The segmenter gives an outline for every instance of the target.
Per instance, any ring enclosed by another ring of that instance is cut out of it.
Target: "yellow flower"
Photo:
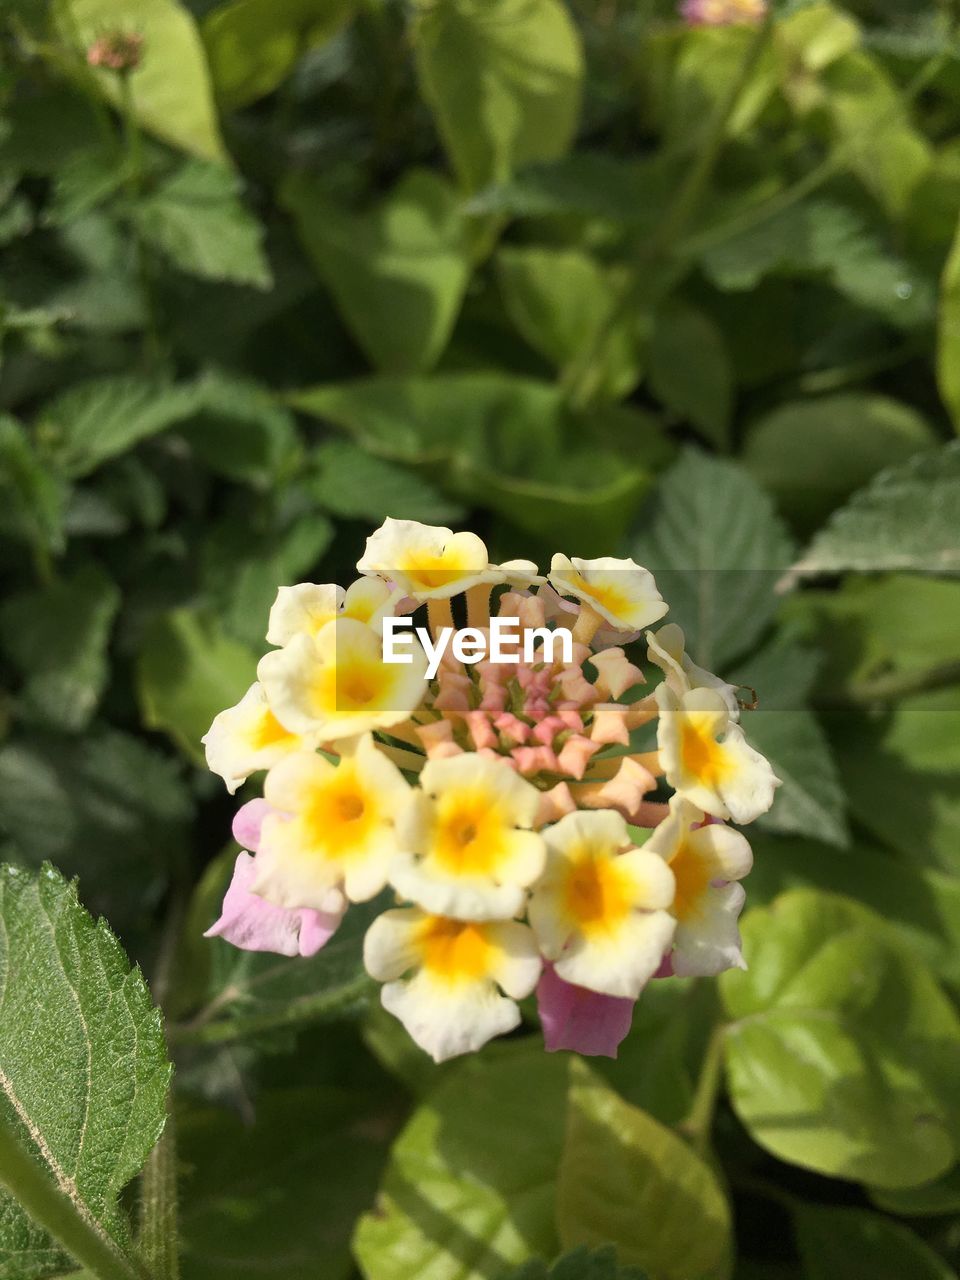
[[[286,645],[297,634],[315,635],[329,622],[337,617],[344,598],[343,588],[336,584],[301,583],[291,586],[281,586],[270,612],[266,639],[269,644],[280,646]]]
[[[389,519],[367,539],[365,552],[357,567],[362,574],[375,575],[397,584],[408,595],[420,601],[450,597],[476,585],[499,580],[498,571],[489,564],[486,546],[477,535],[467,532],[455,533],[448,528],[431,526],[414,521]]]
[[[576,598],[617,629],[627,631],[639,630],[664,616],[668,609],[657,588],[652,574],[632,560],[609,557],[594,559],[569,558],[559,553],[553,556],[549,576],[550,583],[559,594]]]
[[[293,732],[315,732],[322,741],[331,741],[406,721],[425,695],[427,659],[416,640],[408,644],[411,663],[387,664],[383,662],[380,632],[356,619],[341,617],[323,626],[315,636],[304,633],[296,634],[284,648],[272,651],[262,658],[257,672],[277,720]]]
[[[299,633],[315,635],[329,622],[339,617],[347,617],[372,625],[377,624],[399,598],[399,593],[383,581],[361,577],[345,591],[339,585],[305,583],[280,587],[274,604],[271,609],[266,640],[271,644],[284,647]]]
[[[712,816],[742,823],[751,822],[771,807],[775,788],[781,784],[766,758],[748,744],[741,728],[732,721],[729,709],[722,695],[713,688],[693,688],[679,697],[665,681],[654,690],[660,713],[658,728],[658,747],[667,782],[682,797]]]
[[[401,1021],[414,1041],[438,1062],[478,1049],[494,1037],[517,1028],[521,1019],[516,1001],[532,993],[543,967],[531,929],[516,921],[470,922],[428,914],[416,908],[387,910],[372,923],[364,942],[364,958],[367,971],[376,979],[386,983],[381,992],[382,1005]]]
[[[643,848],[664,858],[674,875],[677,887],[671,911],[677,921],[672,958],[673,971],[680,976],[711,976],[733,967],[746,968],[741,952],[738,918],[746,897],[739,882],[752,868],[752,852],[744,835],[718,822],[702,825],[705,815],[694,806],[674,796],[669,816],[657,827]]]
[[[712,673],[696,665],[685,652],[685,635],[677,624],[668,624],[654,633],[648,631],[646,635],[649,659],[664,671],[667,685],[679,697],[696,688],[711,688],[721,695],[732,721],[738,721],[740,713],[740,707],[736,697],[736,686],[731,685]]]
[[[328,910],[332,891],[343,890],[350,901],[367,901],[385,886],[390,862],[396,850],[395,818],[409,800],[410,788],[397,768],[377,747],[369,733],[343,746],[341,760],[336,766],[317,753],[297,753],[286,758],[267,774],[263,796],[275,811],[263,819],[253,891],[279,907]]]
[[[269,768],[289,753],[317,746],[314,736],[305,737],[289,731],[274,717],[260,683],[253,683],[238,704],[219,713],[202,739],[209,769],[223,778],[231,795],[254,772]]]
[[[464,752],[454,757],[430,760],[421,771],[420,788],[397,827],[400,850],[391,871],[391,882],[398,892],[433,914],[475,920],[513,917],[524,906],[526,888],[542,873],[546,854],[543,838],[532,830],[539,808],[540,792],[505,762]]]
[[[548,863],[542,878],[532,891],[528,916],[544,956],[554,962],[557,974],[566,981],[604,994],[635,999],[657,969],[674,936],[675,922],[668,910],[674,898],[675,878],[662,858],[631,846],[627,825],[620,815],[610,810],[571,813],[543,832],[548,848]]]

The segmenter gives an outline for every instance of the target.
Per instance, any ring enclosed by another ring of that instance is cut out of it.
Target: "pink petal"
[[[584,1055],[616,1058],[619,1046],[630,1030],[635,1000],[600,994],[566,982],[559,977],[551,964],[546,962],[537,989],[538,1008],[547,1052],[570,1050]]]
[[[203,936],[208,937],[221,937],[241,949],[252,951],[267,951],[289,956],[310,956],[319,951],[336,931],[344,913],[330,913],[307,909],[290,910],[274,906],[251,892],[249,887],[255,878],[255,857],[242,851],[237,858],[231,883],[224,898],[221,916]]]
[[[276,810],[264,798],[256,798],[242,805],[235,815],[232,824],[233,839],[244,849],[256,853],[259,847],[262,825],[265,818]]]

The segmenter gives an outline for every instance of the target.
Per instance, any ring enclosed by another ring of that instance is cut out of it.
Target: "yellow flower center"
[[[504,823],[499,809],[486,791],[475,791],[446,796],[439,802],[432,851],[437,861],[444,870],[454,874],[469,876],[494,874],[504,851]]]
[[[424,970],[449,982],[474,981],[487,975],[490,967],[491,947],[483,925],[440,917],[427,917],[418,939]]]
[[[588,851],[575,860],[567,874],[563,890],[563,906],[568,917],[575,922],[579,930],[585,934],[609,932],[620,926],[630,913],[633,903],[630,883],[617,865],[616,858],[599,856]]]
[[[293,744],[297,735],[291,733],[283,727],[270,710],[265,708],[250,732],[249,739],[252,750],[258,751],[283,744]]]
[[[463,574],[469,568],[456,555],[449,557],[444,553],[422,551],[409,553],[399,567],[416,585],[425,589],[432,589],[446,585]]]
[[[321,715],[333,713],[339,714],[388,707],[390,693],[396,681],[394,671],[377,661],[351,657],[347,654],[343,663],[329,663],[320,668],[314,686],[314,704]]]
[[[681,762],[686,773],[708,785],[717,785],[729,774],[730,764],[724,747],[716,741],[715,732],[720,719],[714,712],[685,713],[681,721]]]
[[[342,859],[362,850],[377,820],[377,808],[364,791],[354,769],[348,761],[342,761],[328,782],[315,788],[302,815],[306,845],[312,851],[329,858]]]
[[[587,596],[608,612],[618,617],[628,616],[633,602],[616,584],[606,583],[593,583],[589,581],[582,575],[578,575],[576,584],[581,594]]]
[[[711,875],[707,863],[684,841],[669,860],[669,865],[674,875],[676,883],[675,896],[671,909],[676,918],[681,921],[703,915],[703,897],[711,882]]]

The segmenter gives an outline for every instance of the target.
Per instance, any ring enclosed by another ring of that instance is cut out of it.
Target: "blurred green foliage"
[[[228,1280],[274,1272],[293,1280],[573,1280],[949,1280],[960,1266],[960,400],[960,57],[953,4],[778,2],[764,25],[687,29],[668,0],[6,0],[0,22],[0,855],[21,869],[0,883],[0,1135],[53,1126],[65,1208],[48,1216],[42,1191],[0,1196],[0,1274],[10,1280],[66,1275],[72,1266],[44,1231],[96,1234],[114,1263],[74,1250],[91,1275]],[[369,529],[389,515],[476,528],[495,556],[630,554],[653,569],[697,660],[759,693],[745,730],[785,782],[758,833],[744,931],[750,970],[710,982],[653,983],[615,1064],[544,1056],[532,1028],[470,1061],[435,1068],[376,1007],[358,961],[363,916],[310,962],[244,954],[203,939],[230,873],[229,802],[202,767],[201,733],[247,687],[278,583],[347,580]],[[117,1197],[163,1123],[163,1056],[141,978],[44,861],[79,879],[80,901],[109,917],[164,1010],[175,1073],[183,1257],[176,1259],[173,1130],[148,1160],[135,1231]],[[103,66],[121,35],[138,66]],[[43,913],[52,930],[40,952],[28,941]]]

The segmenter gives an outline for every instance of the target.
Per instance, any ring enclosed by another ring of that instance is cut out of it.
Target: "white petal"
[[[713,976],[731,968],[747,968],[742,956],[738,919],[746,897],[742,884],[737,883],[710,889],[704,896],[704,910],[697,919],[679,923],[676,932],[672,959],[674,971],[678,976]]]
[[[372,922],[365,936],[363,949],[364,963],[367,972],[377,981],[387,981],[399,978],[419,964],[420,952],[416,945],[416,935],[425,922],[424,913],[414,908],[402,908],[386,910]]]
[[[555,963],[556,971],[564,980],[604,994],[635,999],[658,968],[674,936],[676,922],[667,911],[635,912],[616,933],[599,939],[575,938]]]
[[[500,995],[492,981],[449,986],[435,982],[423,972],[409,982],[391,982],[382,988],[381,999],[384,1007],[401,1021],[413,1040],[438,1063],[481,1048],[491,1039],[514,1029],[520,1022],[520,1012],[515,1002]]]

